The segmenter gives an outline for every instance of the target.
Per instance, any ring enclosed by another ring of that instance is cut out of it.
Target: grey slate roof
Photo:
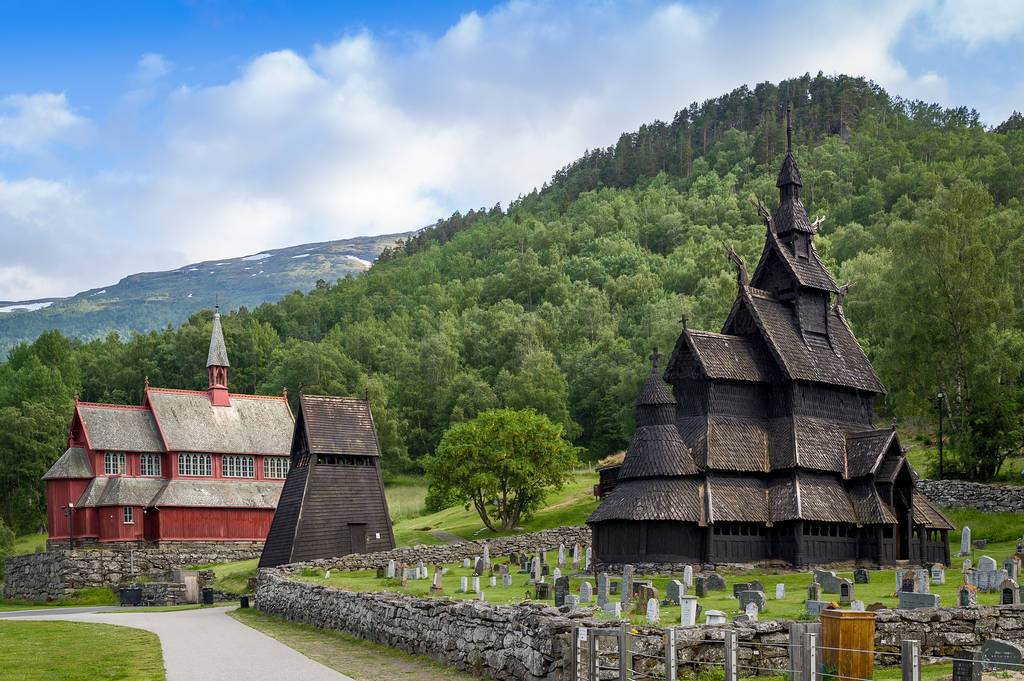
[[[731,335],[684,329],[683,333],[688,336],[696,355],[697,359],[708,378],[744,381],[763,382],[769,380],[762,363],[759,359],[751,341],[741,336]]]
[[[284,398],[240,395],[231,394],[228,407],[213,407],[206,392],[180,391],[149,388],[146,394],[169,451],[186,451],[240,453],[289,454],[293,427],[291,413]]]
[[[89,444],[94,450],[111,451],[165,452],[164,445],[152,413],[144,407],[133,407],[117,405],[105,405],[86,403],[78,403],[76,409],[81,418]]]
[[[152,500],[152,505],[158,507],[196,507],[255,508],[275,508],[283,487],[283,482],[174,479],[166,482],[163,488]]]
[[[221,323],[219,311],[214,314],[213,326],[208,354],[207,367],[214,366],[230,366],[228,359]]]
[[[65,452],[50,468],[42,478],[43,480],[76,478],[78,479],[94,477],[88,457],[84,449],[77,447],[69,447]]]
[[[94,506],[149,506],[154,498],[161,490],[168,481],[158,478],[141,478],[121,476],[110,477],[104,489]]]
[[[301,395],[299,407],[310,453],[346,455],[379,456],[380,450],[369,404],[366,400],[345,397]],[[285,453],[290,452],[290,447],[286,447]]]
[[[92,479],[76,503],[77,508],[96,506],[104,491],[108,483],[113,478],[105,477],[98,477]]]

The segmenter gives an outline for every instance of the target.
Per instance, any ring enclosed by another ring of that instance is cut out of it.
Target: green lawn
[[[237,593],[248,593],[248,578],[256,576],[256,568],[260,559],[254,558],[245,560],[218,564],[209,564],[190,567],[194,570],[210,569],[214,571],[216,579],[214,588]]]
[[[423,656],[413,656],[386,646],[361,640],[342,632],[317,628],[309,625],[292,622],[251,609],[237,609],[228,614],[234,618],[274,638],[316,661],[360,681],[405,681],[411,679],[418,681],[487,681],[488,677],[473,676],[442,665]]]
[[[118,605],[119,601],[117,594],[111,589],[103,587],[79,590],[61,601],[48,601],[36,602],[19,599],[8,599],[0,600],[0,611],[7,611],[46,608]]]
[[[0,620],[0,681],[163,681],[165,676],[160,643],[156,634],[138,629],[104,624],[65,622]]]
[[[10,555],[19,555],[33,553],[40,553],[46,551],[46,545],[47,533],[39,533],[37,534],[22,535],[16,538]]]
[[[522,523],[523,529],[509,534],[546,529],[567,525],[581,525],[599,504],[591,492],[597,481],[597,473],[582,471],[576,474],[573,480],[560,490],[550,494],[544,506],[529,519]],[[433,514],[401,519],[393,524],[397,546],[410,546],[420,544],[439,544],[444,542],[430,534],[431,530],[444,532],[468,539],[487,538],[497,536],[494,532],[485,529],[475,509],[456,506]]]
[[[775,572],[755,570],[741,573],[726,573],[727,591],[714,591],[700,601],[705,612],[710,609],[721,610],[731,615],[739,614],[738,601],[730,598],[733,583],[760,579],[764,584],[769,600],[763,617],[773,619],[796,619],[805,617],[804,603],[811,573]],[[332,572],[328,579],[323,570],[306,569],[295,579],[352,591],[404,593],[421,597],[429,597],[430,579],[412,580],[404,587],[395,580],[377,579],[375,571]],[[868,604],[879,602],[890,608],[897,605],[895,575],[893,570],[871,570],[871,583],[856,585],[856,597]],[[486,601],[496,604],[518,603],[527,598],[532,598],[533,587],[526,585],[527,575],[517,573],[518,568],[512,567],[512,587],[502,587],[490,587],[488,577],[481,577],[480,586]],[[963,558],[953,558],[953,566],[947,570],[947,584],[930,587],[932,592],[939,594],[943,605],[953,605],[961,579],[960,570]],[[458,600],[475,598],[475,594],[457,592],[462,576],[471,577],[472,569],[451,566],[443,579],[445,596]],[[990,555],[999,562],[1016,548],[1014,542],[991,543],[985,551],[975,551],[974,564],[981,555]],[[662,625],[675,624],[681,619],[679,606],[661,606]],[[664,597],[668,577],[651,577],[660,597]],[[998,593],[979,594],[980,604],[998,604]],[[774,600],[775,586],[778,582],[785,585],[786,596],[785,600]],[[570,576],[570,590],[576,593],[584,577]],[[552,551],[547,554],[549,566],[554,567],[558,551]],[[632,613],[628,618],[635,624],[643,624],[643,617]],[[841,572],[837,575],[853,579],[852,571]],[[594,577],[586,577],[589,582],[596,588]],[[507,558],[498,557],[496,563],[507,562]],[[546,580],[553,583],[553,576]],[[830,595],[835,600],[839,595]]]

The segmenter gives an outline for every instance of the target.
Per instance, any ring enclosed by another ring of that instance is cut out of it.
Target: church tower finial
[[[787,102],[786,117],[787,150],[787,152],[792,152],[792,136],[791,113],[791,103]]]
[[[219,303],[215,311],[207,364],[209,379],[208,392],[212,406],[230,406],[230,402],[227,385],[227,370],[230,365],[228,359],[219,310]]]

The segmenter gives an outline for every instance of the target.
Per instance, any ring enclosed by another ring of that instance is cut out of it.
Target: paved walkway
[[[167,612],[81,612],[83,608],[52,610],[19,611],[0,613],[0,618],[43,620],[58,620],[105,623],[133,627],[152,631],[160,637],[168,681],[342,681],[354,681],[348,677],[316,662],[276,640],[229,617],[227,613],[230,608],[219,607]]]

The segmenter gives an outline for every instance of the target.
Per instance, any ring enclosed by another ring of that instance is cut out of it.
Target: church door
[[[350,552],[358,554],[366,552],[366,523],[350,523],[348,526],[350,541]]]

